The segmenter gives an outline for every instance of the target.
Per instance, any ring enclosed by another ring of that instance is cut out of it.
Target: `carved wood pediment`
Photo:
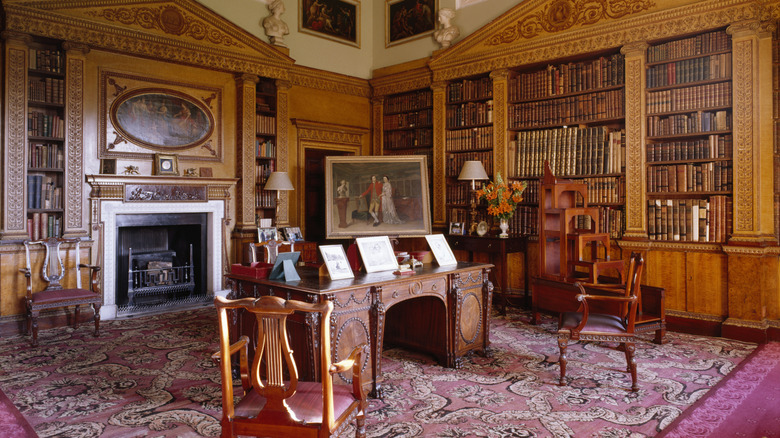
[[[711,0],[686,2],[666,0],[528,0],[520,3],[492,22],[447,49],[435,54],[429,63],[435,82],[483,74],[502,69],[511,68],[617,48],[632,42],[655,40],[727,26],[736,21],[745,20],[769,20],[778,18],[778,2],[754,0]]]
[[[286,79],[288,69],[295,63],[293,59],[281,53],[266,43],[193,0],[138,1],[62,0],[31,1],[27,0],[2,0],[8,30],[84,44],[90,47],[232,72],[251,73],[273,78]]]

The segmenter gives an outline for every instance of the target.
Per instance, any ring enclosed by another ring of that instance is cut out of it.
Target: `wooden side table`
[[[508,299],[513,295],[519,295],[510,291],[509,284],[508,253],[523,253],[524,267],[524,292],[523,296],[525,305],[530,306],[529,260],[527,248],[528,237],[524,235],[512,235],[508,238],[501,238],[493,236],[452,235],[445,236],[453,250],[467,251],[469,255],[468,262],[474,262],[474,253],[484,253],[489,255],[491,264],[495,265],[494,293],[496,297],[501,296],[501,314],[505,316]]]

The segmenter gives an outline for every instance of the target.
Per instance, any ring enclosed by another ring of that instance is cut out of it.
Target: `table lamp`
[[[466,161],[463,166],[457,180],[471,180],[471,186],[470,196],[471,200],[471,209],[470,213],[471,217],[471,225],[469,230],[469,234],[472,235],[476,233],[477,223],[476,219],[477,213],[476,209],[475,180],[485,180],[489,179],[481,161]]]
[[[276,204],[275,221],[278,226],[280,199],[280,191],[286,191],[295,190],[287,172],[275,171],[270,174],[263,189],[266,190],[276,190]]]

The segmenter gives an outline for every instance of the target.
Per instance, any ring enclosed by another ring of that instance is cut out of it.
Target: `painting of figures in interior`
[[[438,0],[386,0],[386,45],[387,47],[420,38],[430,34],[436,29],[436,16],[438,8]]]
[[[326,234],[328,238],[336,238],[383,235],[394,236],[423,236],[430,233],[431,228],[427,169],[425,156],[411,156],[362,157],[348,156],[326,158]]]
[[[360,14],[360,3],[354,0],[300,0],[299,11],[299,30],[304,33],[308,33],[317,36],[355,46],[360,48],[360,24],[359,20]]]

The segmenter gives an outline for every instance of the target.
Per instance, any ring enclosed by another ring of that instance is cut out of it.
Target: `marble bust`
[[[450,8],[441,8],[438,13],[438,19],[440,23],[440,28],[434,32],[434,38],[441,46],[441,48],[447,48],[451,46],[452,41],[458,37],[460,33],[458,27],[451,23],[455,17],[455,11]]]
[[[284,3],[280,0],[274,0],[267,6],[272,15],[269,16],[263,19],[262,24],[266,34],[269,38],[270,44],[286,47],[284,40],[284,35],[289,34],[289,30],[288,26],[280,17],[285,11]]]

